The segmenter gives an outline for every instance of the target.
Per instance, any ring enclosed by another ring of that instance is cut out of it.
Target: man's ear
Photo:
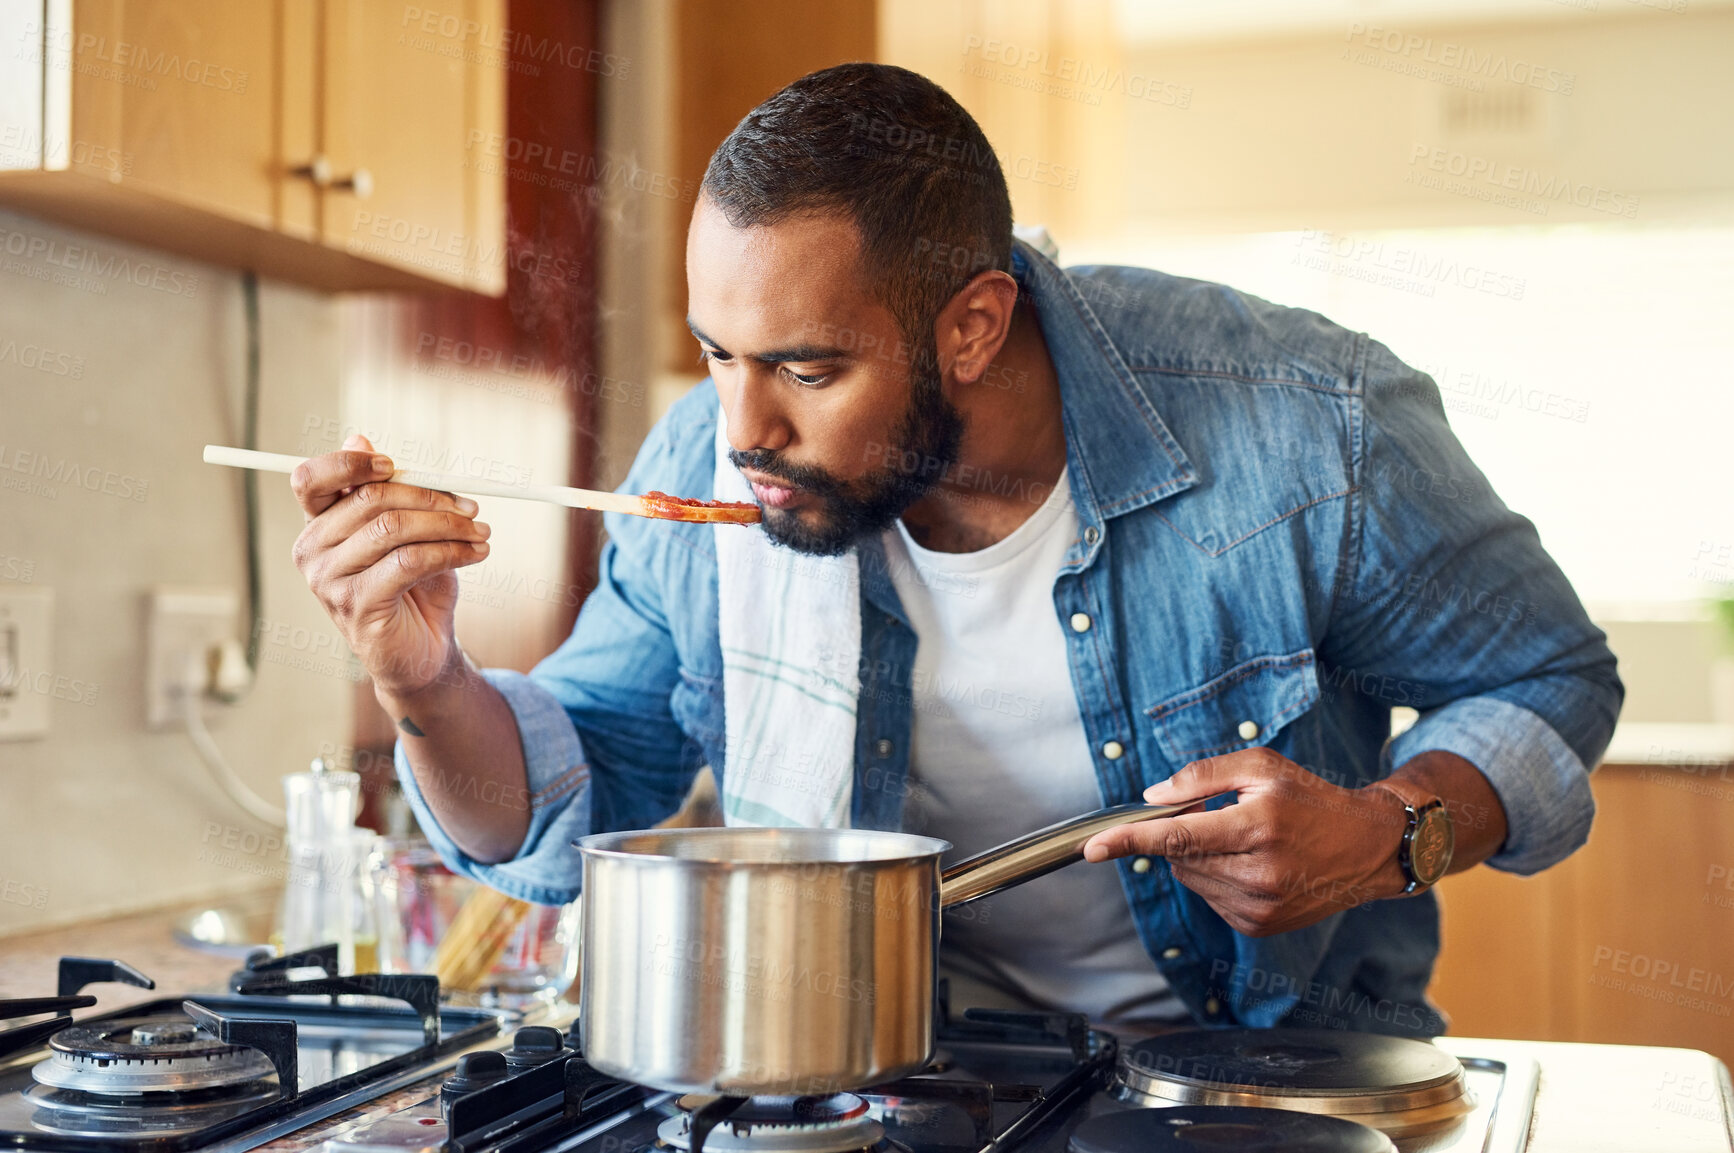
[[[988,270],[976,275],[942,309],[936,323],[936,340],[941,370],[947,379],[963,384],[973,384],[981,379],[1011,332],[1019,291],[1017,283],[1007,272]]]

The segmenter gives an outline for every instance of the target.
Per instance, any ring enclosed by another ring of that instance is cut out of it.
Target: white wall
[[[222,853],[261,829],[212,786],[183,733],[146,731],[142,689],[145,589],[164,582],[245,589],[239,473],[202,464],[199,451],[206,442],[238,443],[244,335],[238,274],[0,212],[0,557],[0,584],[54,589],[52,669],[96,688],[92,704],[52,700],[50,735],[0,747],[0,934],[258,885],[282,866],[275,853]],[[210,712],[214,738],[254,789],[280,801],[279,775],[303,768],[322,743],[348,740],[352,683],[340,675],[312,675],[281,661],[262,663],[257,684],[245,702]],[[270,283],[262,287],[263,345],[261,440],[267,446],[293,444],[306,411],[339,411],[339,305],[334,299]],[[302,520],[282,476],[261,483],[265,616],[299,636],[330,631],[288,557]],[[138,490],[142,500],[104,494],[92,474],[112,475],[115,491]],[[41,355],[25,349],[47,350],[53,371],[28,368]],[[64,480],[74,471],[94,492]]]
[[[1734,134],[1734,74],[1725,65],[1734,43],[1734,10],[1692,4],[1688,11],[1664,11],[1620,0],[1590,11],[1537,2],[1508,4],[1500,22],[1451,22],[1372,5],[1305,32],[1276,36],[1248,23],[1238,37],[1205,43],[1143,43],[1126,50],[1126,68],[1179,86],[1189,95],[1184,109],[1149,101],[1126,101],[1127,226],[1243,232],[1319,228],[1473,225],[1499,227],[1657,218],[1725,201],[1734,188],[1734,155],[1716,143]]]
[[[240,473],[201,463],[204,443],[238,443],[245,338],[239,274],[12,215],[0,214],[0,586],[55,590],[52,671],[95,687],[94,704],[50,700],[52,730],[46,739],[0,743],[0,935],[106,914],[281,884],[284,860],[271,831],[246,816],[214,785],[184,733],[144,727],[145,590],[157,584],[225,587],[245,598]],[[268,282],[261,289],[263,355],[260,448],[305,456],[334,450],[358,429],[401,462],[437,470],[537,483],[565,483],[573,426],[561,385],[539,369],[478,370],[474,350],[447,332],[412,328],[419,311],[396,296],[328,296]],[[281,804],[280,778],[322,753],[352,768],[360,667],[292,564],[291,548],[304,523],[283,475],[261,474],[264,594],[257,684],[238,705],[206,705],[207,723],[228,760],[257,794]],[[457,623],[467,651],[481,663],[525,667],[553,646],[544,639],[578,595],[565,576],[566,516],[560,508],[495,498],[481,503],[494,532],[489,561],[465,570]],[[74,470],[144,494],[133,501],[45,478]],[[245,637],[244,601],[233,635]],[[25,367],[44,357],[53,371]]]

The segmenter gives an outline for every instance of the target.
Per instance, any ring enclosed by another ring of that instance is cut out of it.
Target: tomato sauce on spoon
[[[755,504],[744,502],[731,502],[678,497],[656,490],[642,494],[640,499],[650,514],[658,518],[684,522],[749,524],[758,523],[762,520],[761,509]]]

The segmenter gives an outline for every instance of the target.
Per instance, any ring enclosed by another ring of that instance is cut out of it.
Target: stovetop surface
[[[158,999],[76,1022],[65,1016],[0,1035],[0,1146],[50,1153],[240,1153],[292,1132],[321,1153],[659,1153],[705,1140],[708,1153],[1063,1153],[1079,1127],[1154,1105],[1171,1111],[1179,1104],[1157,1085],[1116,1079],[1121,1044],[1073,1015],[974,1011],[953,1019],[940,998],[935,1019],[938,1048],[930,1071],[824,1103],[788,1098],[796,1112],[783,1121],[775,1099],[691,1099],[603,1077],[576,1055],[576,1031],[526,1024],[506,1043],[500,1037],[516,1014],[439,1005],[439,985],[430,975],[338,976],[334,949],[324,948],[284,959],[253,958],[231,980],[232,996]],[[1457,1052],[1467,1095],[1429,1104],[1445,1110],[1443,1125],[1412,1110],[1350,1118],[1385,1130],[1401,1153],[1522,1150],[1537,1082],[1535,1062]],[[1209,1070],[1252,1062],[1234,1084],[1276,1085],[1264,1076],[1295,1067],[1330,1071],[1354,1084],[1392,1084],[1381,1072],[1367,1083],[1360,1049],[1422,1064],[1457,1066],[1441,1049],[1349,1035],[1320,1035],[1190,1031],[1198,1037],[1172,1034],[1143,1057],[1201,1056]],[[62,961],[59,996],[0,1004],[0,1018],[89,1006],[81,985],[114,978],[148,986],[148,979],[116,961],[71,957]],[[1167,1123],[1092,1125],[1096,1136],[1127,1131],[1167,1136],[1183,1127],[1175,1112]],[[1308,1108],[1392,1108],[1388,1095],[1368,1098],[1357,1091]],[[456,1062],[456,1076],[435,1077]]]
[[[1112,1037],[1099,1033],[1088,1034],[1089,1053],[1081,1060],[1068,1044],[977,1042],[940,1034],[941,1072],[910,1078],[893,1085],[858,1091],[885,1129],[884,1153],[972,1153],[1015,1137],[1019,1151],[1063,1150],[1072,1121],[1063,1115],[1100,1093],[1118,1049]],[[321,1153],[413,1153],[433,1149],[450,1136],[467,1150],[490,1149],[502,1153],[673,1153],[659,1138],[659,1126],[680,1114],[679,1095],[632,1086],[623,1088],[608,1114],[573,1124],[539,1126],[533,1136],[520,1136],[495,1143],[468,1133],[451,1133],[442,1121],[438,1094],[431,1092],[388,1117],[363,1119],[327,1135]],[[1105,1099],[1095,1104],[1108,1111],[1125,1107]]]
[[[1119,1048],[1113,1037],[1089,1032],[1083,1052],[1064,1042],[974,1040],[940,1032],[941,1071],[858,1092],[885,1130],[875,1153],[975,1153],[1014,1149],[1019,1153],[1067,1153],[1071,1134],[1090,1120],[1144,1107],[1116,1097],[1112,1075]],[[493,1107],[489,1123],[446,1126],[437,1093],[427,1092],[390,1116],[367,1118],[326,1134],[319,1153],[429,1153],[451,1138],[447,1149],[465,1153],[675,1153],[666,1142],[666,1123],[682,1114],[677,1094],[627,1086],[605,1111],[562,1122],[556,1115],[514,1133],[504,1119],[508,1105]],[[1535,1085],[1534,1071],[1470,1057],[1464,1065],[1475,1108],[1448,1127],[1423,1137],[1398,1136],[1394,1142],[1401,1153],[1521,1150]],[[549,1088],[558,1080],[547,1074]]]
[[[346,1096],[367,1091],[396,1074],[416,1076],[435,1058],[499,1034],[503,1014],[487,1010],[447,1007],[439,1011],[440,1037],[433,1045],[425,1041],[421,1018],[412,1010],[372,998],[342,997],[336,1005],[323,997],[199,996],[196,1003],[235,1021],[293,1020],[296,1027],[296,1096],[280,1095],[275,1074],[254,1086],[189,1094],[171,1105],[148,1104],[144,1098],[117,1098],[50,1088],[37,1082],[31,1068],[47,1057],[45,1048],[15,1056],[0,1067],[0,1146],[82,1153],[164,1153],[204,1147],[285,1118],[303,1125],[342,1107]],[[184,1017],[182,997],[138,1003],[116,1012],[80,1020],[85,1024],[119,1023],[145,1018]]]

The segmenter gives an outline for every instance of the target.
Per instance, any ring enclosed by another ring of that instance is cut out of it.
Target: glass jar
[[[381,972],[429,972],[437,949],[466,901],[482,886],[448,869],[425,839],[404,840],[386,839],[373,867],[378,927],[378,959]],[[578,966],[578,904],[562,906],[532,905],[506,941],[503,951],[474,993],[508,999],[559,997],[575,982]]]
[[[323,759],[317,759],[310,771],[284,775],[287,867],[272,942],[284,954],[328,944],[337,945],[339,972],[347,974],[374,972],[377,898],[373,891],[371,866],[378,835],[352,825],[359,801],[360,778],[356,773],[328,769]]]

